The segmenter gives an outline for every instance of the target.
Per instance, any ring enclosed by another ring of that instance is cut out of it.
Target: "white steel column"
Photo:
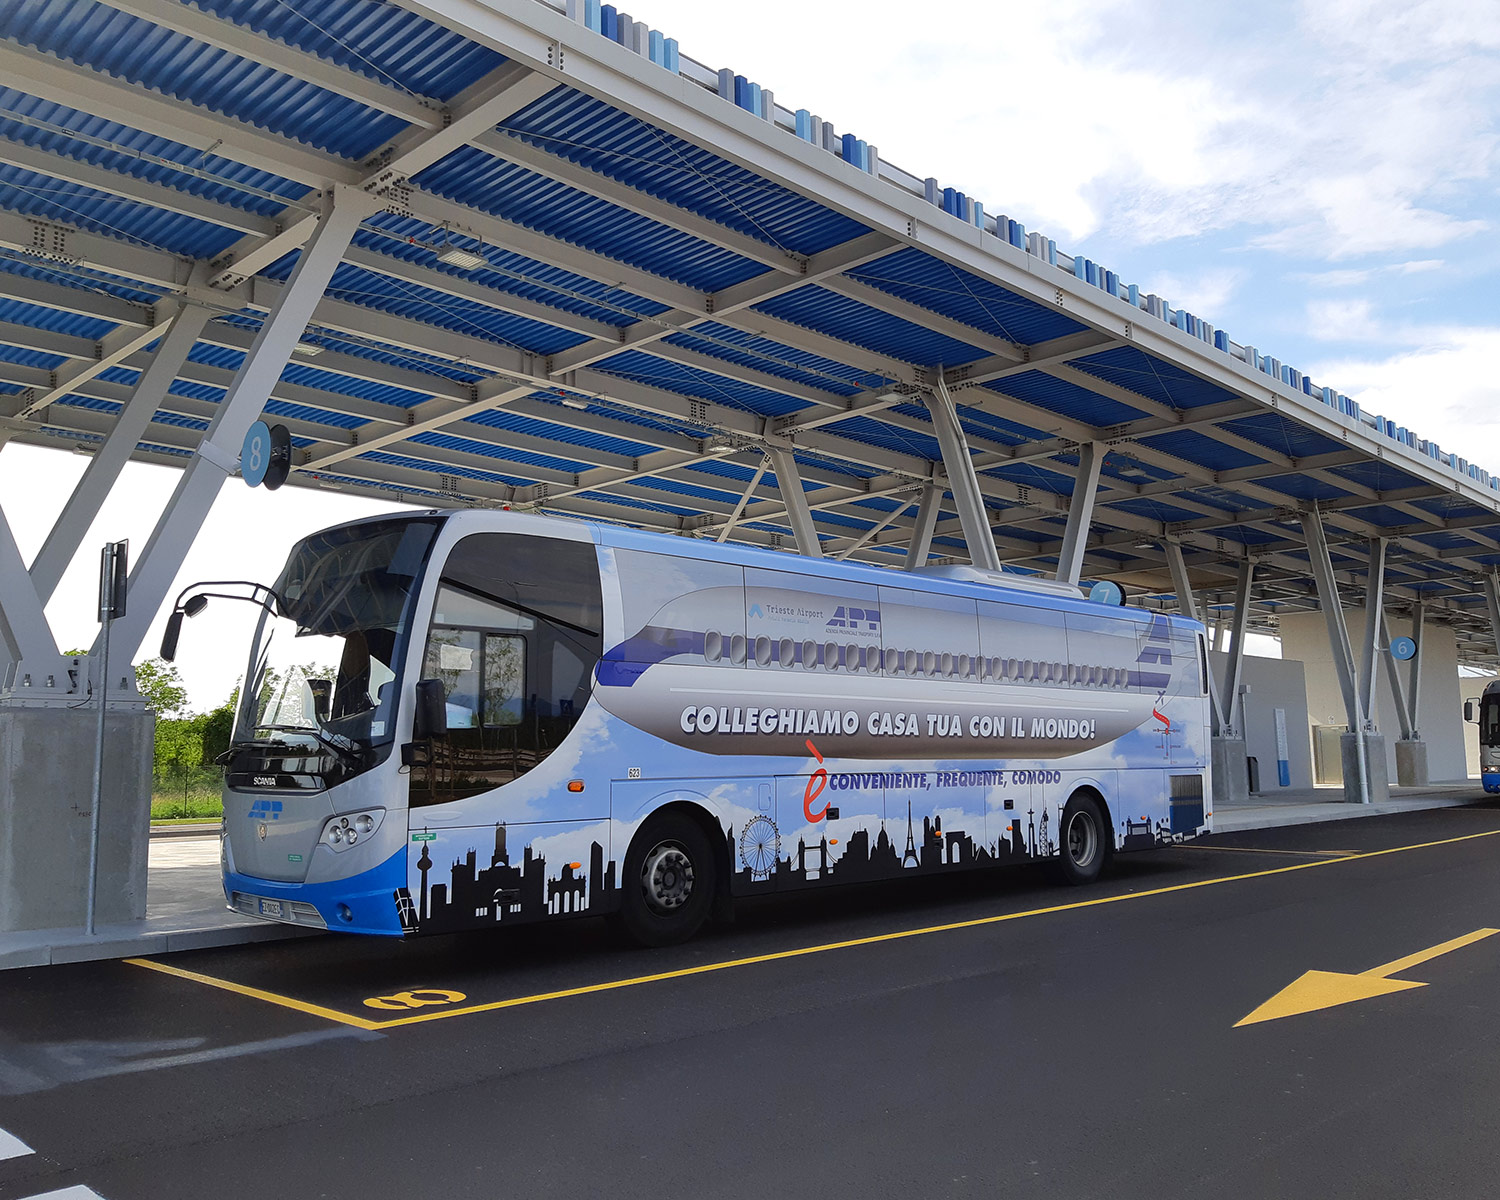
[[[757,489],[770,466],[770,459],[762,454],[758,467],[725,524],[716,537],[716,541],[721,543],[727,540],[741,517],[750,499]]]
[[[771,461],[800,553],[812,557],[822,557],[822,549],[792,450],[786,446],[769,444],[766,451]]]
[[[1369,560],[1365,609],[1365,624],[1362,640],[1362,655],[1359,665],[1359,707],[1367,722],[1371,719],[1374,709],[1374,683],[1376,676],[1376,655],[1381,653],[1379,636],[1383,613],[1383,586],[1387,547],[1385,538],[1372,538],[1369,542]]]
[[[1236,589],[1229,648],[1229,658],[1221,703],[1221,711],[1224,715],[1224,729],[1226,736],[1243,738],[1244,734],[1241,717],[1243,705],[1240,689],[1252,584],[1255,564],[1253,559],[1246,557],[1240,563]]]
[[[1391,643],[1389,624],[1386,613],[1382,610],[1379,615],[1380,631],[1387,677],[1395,703],[1398,722],[1403,740],[1413,740],[1417,735],[1415,720],[1415,687],[1409,693],[1401,675],[1399,662],[1389,651]],[[1418,655],[1413,655],[1412,672],[1414,678]]]
[[[1079,464],[1056,574],[1057,579],[1077,585],[1081,577],[1083,561],[1105,450],[1102,444],[1097,442],[1085,442],[1079,446]]]
[[[254,340],[197,451],[189,464],[129,577],[127,615],[113,624],[112,643],[124,662],[133,660],[191,545],[225,480],[236,470],[243,438],[260,414],[359,225],[381,203],[354,189],[339,186],[287,283]]]
[[[1201,621],[1202,617],[1188,577],[1180,542],[1168,538],[1162,544],[1180,609],[1185,616],[1196,621]],[[1210,699],[1212,730],[1213,736],[1225,736],[1227,723],[1220,695],[1220,690],[1212,676],[1211,661],[1209,667],[1210,678],[1206,681]],[[1210,649],[1215,649],[1216,630],[1205,630],[1206,645]]]
[[[873,526],[863,534],[851,545],[834,556],[837,561],[844,561],[875,538],[882,531],[887,528],[909,510],[914,501],[908,501],[900,504],[885,516],[880,522]]]
[[[910,571],[925,566],[930,553],[931,544],[941,507],[944,489],[941,483],[934,479],[924,483],[905,562],[905,569]]]
[[[997,572],[1002,568],[971,455],[950,393],[938,372],[937,382],[931,390],[922,393],[923,402],[930,415],[971,559],[976,567]]]
[[[29,569],[31,578],[43,605],[47,604],[91,525],[211,316],[209,310],[189,305],[178,312],[119,415],[106,441],[94,456]]]
[[[0,655],[0,690],[8,683],[11,667],[17,668],[16,686],[21,683],[19,671],[28,665],[35,672],[60,670],[62,662],[56,643],[45,616],[43,604],[30,580],[22,557],[4,515],[0,513]],[[44,681],[38,677],[35,682],[39,687]]]
[[[1362,728],[1364,715],[1359,711],[1351,645],[1349,641],[1320,514],[1315,510],[1302,516],[1301,520],[1309,552],[1312,571],[1329,636],[1332,656],[1351,731]]]
[[[1356,678],[1356,667],[1320,513],[1314,509],[1301,517],[1312,569],[1329,636],[1331,653],[1345,706],[1349,732],[1341,738],[1345,799],[1364,804],[1387,795],[1383,742],[1377,748],[1380,762],[1373,762],[1368,741],[1368,714],[1361,704],[1362,691]],[[1350,781],[1351,767],[1356,778]]]

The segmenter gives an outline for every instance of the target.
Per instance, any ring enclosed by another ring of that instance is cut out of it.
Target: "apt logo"
[[[268,820],[273,821],[279,820],[283,810],[283,802],[279,800],[259,799],[252,804],[248,815],[250,819]]]
[[[827,623],[826,628],[853,631],[865,630],[878,632],[880,628],[880,614],[878,609],[840,605]]]

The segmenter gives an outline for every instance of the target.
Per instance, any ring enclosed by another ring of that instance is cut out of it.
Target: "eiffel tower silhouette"
[[[908,832],[905,853],[902,860],[903,868],[909,862],[915,865],[920,865],[914,842],[912,819],[911,801],[908,800]]]

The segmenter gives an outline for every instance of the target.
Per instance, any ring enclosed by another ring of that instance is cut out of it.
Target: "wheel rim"
[[[1098,852],[1099,840],[1095,823],[1087,812],[1080,811],[1073,814],[1069,820],[1066,832],[1066,844],[1070,860],[1076,867],[1087,868],[1092,864]]]
[[[661,842],[645,856],[641,873],[641,887],[648,907],[655,913],[669,915],[680,909],[692,897],[695,881],[695,873],[691,859],[679,842]]]

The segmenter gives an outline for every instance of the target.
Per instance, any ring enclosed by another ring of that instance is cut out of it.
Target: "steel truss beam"
[[[299,259],[277,305],[263,325],[194,456],[190,462],[129,577],[127,614],[114,623],[113,640],[127,661],[134,657],[196,534],[229,473],[235,468],[243,438],[260,413],[362,218],[370,211],[368,198],[350,189],[338,189],[310,244]]]

